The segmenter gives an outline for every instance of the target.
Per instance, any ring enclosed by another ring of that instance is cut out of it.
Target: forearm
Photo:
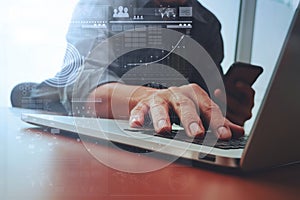
[[[87,105],[90,106],[94,106],[96,113],[97,117],[105,118],[124,119],[128,119],[131,109],[142,99],[146,97],[151,95],[156,89],[141,86],[127,85],[119,83],[108,83],[98,87],[91,92],[88,99],[97,99],[93,105]],[[88,102],[93,102],[92,100]],[[92,103],[87,103],[90,104]]]

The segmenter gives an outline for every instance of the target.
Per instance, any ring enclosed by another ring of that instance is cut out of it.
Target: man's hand
[[[213,102],[202,88],[195,84],[191,84],[178,87],[171,87],[167,89],[157,90],[147,97],[139,100],[130,112],[130,125],[133,127],[139,127],[144,124],[145,116],[150,112],[155,131],[159,133],[166,131],[171,131],[171,124],[169,114],[170,109],[175,111],[185,129],[188,136],[192,137],[204,135],[205,132],[204,123],[210,123],[210,127],[219,139],[229,139],[232,137],[241,137],[244,133],[243,128],[234,124],[225,118],[222,113],[217,104]]]
[[[229,120],[238,125],[243,126],[245,122],[245,121],[249,120],[252,116],[252,109],[254,105],[254,100],[255,92],[251,86],[250,85],[243,82],[239,82],[233,83],[230,81],[225,81],[226,94],[225,94],[220,90],[219,89],[215,90],[214,94],[220,102],[224,104],[227,97],[227,112],[226,116]]]
[[[209,124],[212,131],[218,138],[226,140],[232,137],[241,137],[244,133],[244,129],[225,118],[222,113],[217,104],[212,101],[208,95],[202,88],[195,84],[191,84],[178,87],[171,87],[167,89],[156,89],[140,86],[134,86],[117,83],[108,83],[97,88],[90,94],[89,98],[94,98],[101,99],[101,102],[95,104],[96,113],[98,117],[121,119],[126,118],[130,120],[130,126],[135,127],[140,127],[144,125],[146,115],[150,114],[154,128],[157,133],[161,133],[167,131],[171,131],[171,122],[169,112],[172,109],[178,116],[189,137],[202,136],[205,132],[204,124],[205,125]]]

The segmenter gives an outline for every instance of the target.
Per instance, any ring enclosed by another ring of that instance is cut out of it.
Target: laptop
[[[140,156],[142,154],[166,159],[172,162],[180,158],[190,160],[197,162],[220,166],[232,169],[239,169],[246,172],[276,167],[294,163],[300,162],[300,137],[298,125],[300,121],[299,115],[300,111],[300,80],[299,76],[300,50],[300,16],[299,7],[296,11],[280,55],[261,106],[252,128],[248,134],[250,137],[238,139],[241,141],[232,140],[230,148],[226,142],[218,143],[208,132],[206,137],[201,141],[191,141],[185,136],[184,131],[180,126],[173,125],[173,132],[166,135],[156,135],[152,128],[144,129],[136,129],[130,128],[127,120],[117,120],[43,114],[22,114],[22,120],[32,124],[44,127],[50,127],[50,131],[55,134],[66,131],[70,133],[78,134],[81,139],[89,151],[92,149],[90,145],[107,145],[111,148],[116,148],[120,150],[130,151]],[[101,153],[93,152],[97,158],[102,159],[98,157]],[[237,142],[238,146],[234,146]]]

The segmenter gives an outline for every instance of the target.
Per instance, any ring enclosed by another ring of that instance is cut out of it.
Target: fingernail
[[[157,126],[158,124],[158,128],[161,129],[166,127],[167,125],[167,124],[166,120],[162,119],[163,120],[159,120]]]
[[[228,129],[225,127],[223,126],[218,128],[217,133],[219,137],[220,138],[225,139],[226,138],[230,138],[230,133]]]
[[[130,120],[129,120],[131,125],[135,125],[140,126],[140,119],[138,115],[133,115],[135,116],[130,116]]]
[[[193,123],[191,123],[189,127],[190,131],[193,136],[195,136],[201,133],[201,130],[199,125],[195,122]]]

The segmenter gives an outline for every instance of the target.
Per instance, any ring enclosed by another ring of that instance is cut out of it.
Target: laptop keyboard
[[[154,136],[167,138],[169,139],[173,139],[186,142],[190,142],[196,144],[214,147],[217,148],[230,150],[228,149],[243,149],[245,146],[247,142],[248,136],[244,136],[239,138],[234,138],[230,140],[226,141],[222,140],[218,140],[214,135],[214,134],[209,131],[206,134],[203,138],[191,138],[186,135],[184,131],[174,131],[170,132],[166,132],[162,134],[154,134]],[[149,135],[153,135],[153,130],[143,130],[142,132],[145,134]],[[142,130],[137,130],[129,129],[125,131],[138,131],[140,132]]]
[[[178,133],[181,131],[173,131],[171,132],[170,132],[162,134],[155,134],[155,136],[168,138],[171,139],[176,139],[181,141],[190,142],[201,145],[210,146],[214,146],[215,148],[228,149],[242,149],[245,147],[248,137],[246,136],[239,138],[234,138],[230,140],[226,141],[222,140],[218,140],[212,133],[207,132],[204,138],[190,138],[183,133]]]
[[[247,142],[248,137],[245,136],[240,138],[235,139],[235,138],[228,141],[217,140],[214,146],[214,147],[222,149],[244,149]],[[193,143],[198,144],[203,144],[203,141],[205,140],[201,139],[194,139]],[[204,143],[205,146],[206,144],[206,143]]]

